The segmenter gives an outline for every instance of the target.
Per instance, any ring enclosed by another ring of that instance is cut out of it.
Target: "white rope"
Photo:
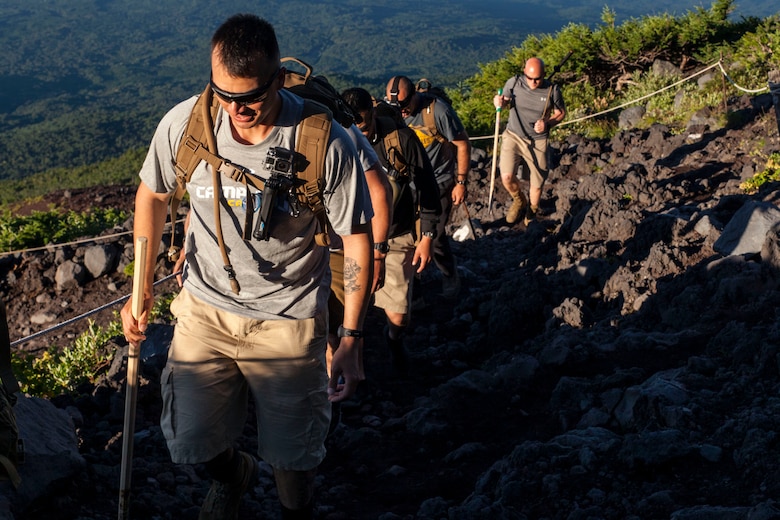
[[[738,85],[732,80],[723,67],[720,61],[717,64],[722,72],[725,78],[737,89],[747,93],[757,93],[769,90],[769,86],[758,89],[747,89]]]
[[[714,68],[718,67],[726,79],[736,88],[747,93],[759,93],[770,89],[768,86],[757,89],[747,89],[736,84],[729,76],[725,70],[720,60],[715,63],[686,77],[658,90],[622,104],[602,111],[575,119],[564,121],[557,125],[559,127],[579,122],[596,117],[621,109],[649,98],[681,84]],[[493,135],[487,136],[470,137],[469,140],[474,140],[493,139]]]
[[[110,307],[127,300],[131,297],[131,293],[91,310],[46,329],[35,333],[10,343],[11,348],[12,347],[19,345],[41,336],[52,332],[86,318]],[[154,287],[182,273],[178,271],[167,276],[155,282]]]
[[[645,95],[638,98],[600,112],[579,118],[562,122],[558,126],[562,126],[578,122],[609,113],[622,108],[626,107],[643,100],[654,96],[679,85],[720,65],[720,60],[718,62],[692,74],[654,92]]]

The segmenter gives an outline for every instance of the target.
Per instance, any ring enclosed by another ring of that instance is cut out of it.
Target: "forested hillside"
[[[553,35],[568,23],[591,28],[602,24],[603,1],[485,0],[417,3],[412,0],[267,1],[260,4],[247,0],[218,4],[205,1],[138,0],[131,3],[113,0],[72,0],[66,3],[32,0],[25,2],[0,2],[0,121],[0,179],[29,179],[34,173],[100,165],[101,161],[123,157],[138,159],[135,150],[146,147],[159,116],[174,103],[200,90],[208,78],[208,40],[215,27],[230,14],[241,11],[259,12],[275,24],[283,52],[306,60],[338,87],[361,86],[379,94],[387,78],[397,72],[415,78],[424,76],[466,94],[483,65],[488,67],[525,42],[528,35]],[[699,2],[660,0],[617,4],[613,11],[616,23],[648,13],[683,13]],[[740,1],[732,14],[767,14],[777,9],[767,0]],[[577,56],[573,61],[582,70],[583,56]],[[554,59],[560,48],[544,50]]]
[[[34,1],[0,6],[0,108],[0,178],[21,178],[48,168],[78,166],[121,155],[130,147],[146,146],[159,116],[172,104],[200,90],[208,79],[208,40],[219,23],[235,12],[252,11],[267,17],[276,26],[282,53],[305,59],[340,88],[359,85],[375,90],[394,72],[431,77],[444,84],[452,84],[478,71],[478,64],[498,57],[534,28],[530,21],[523,23],[490,7],[485,14],[466,2],[447,2],[447,17],[442,16],[443,3],[419,3],[408,0],[367,2],[345,1],[268,1],[260,3],[243,0],[220,4],[199,0],[182,2],[142,0],[132,2],[75,0],[66,3]]]

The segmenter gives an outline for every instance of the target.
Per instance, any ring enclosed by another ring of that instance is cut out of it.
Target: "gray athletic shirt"
[[[195,296],[220,309],[256,319],[302,319],[311,317],[326,308],[331,278],[328,263],[328,248],[315,245],[318,222],[306,205],[301,205],[299,217],[290,216],[283,195],[271,216],[269,241],[242,240],[247,194],[243,185],[222,176],[221,224],[226,246],[241,289],[238,296],[232,292],[216,237],[213,204],[214,191],[211,168],[201,161],[187,186],[191,207],[191,219],[185,242],[187,260],[184,271],[184,286]],[[334,121],[326,157],[324,200],[329,221],[336,234],[350,235],[354,225],[367,223],[373,215],[364,176],[352,141],[343,128]],[[294,149],[296,126],[301,116],[304,100],[282,89],[282,110],[270,135],[261,144],[247,145],[236,142],[231,133],[228,114],[220,110],[216,118],[215,131],[219,155],[266,178],[270,173],[263,169],[268,149],[275,146]],[[173,159],[196,98],[194,97],[177,105],[163,117],[156,131],[140,174],[141,180],[156,193],[171,193],[176,186]],[[258,199],[257,191],[250,187],[250,196]]]
[[[423,110],[428,110],[433,107],[434,119],[438,130],[450,143],[444,144],[437,140],[430,137],[421,130],[415,130],[428,155],[434,170],[436,180],[440,187],[452,185],[457,167],[457,149],[451,143],[455,138],[464,131],[464,127],[454,109],[439,99],[429,104],[430,98],[422,94],[418,94],[425,106],[414,114],[404,118],[409,127],[424,126]]]
[[[541,116],[545,109],[548,95],[552,96],[548,109],[549,113],[553,113],[552,106],[565,111],[564,102],[559,88],[555,84],[554,89],[550,89],[551,83],[546,79],[535,89],[531,89],[528,85],[524,75],[517,75],[508,79],[502,92],[505,97],[513,97],[515,106],[508,109],[510,113],[506,129],[523,138],[542,139],[548,137],[549,129],[542,133],[537,133],[533,128],[535,123]],[[521,118],[518,119],[518,112]]]

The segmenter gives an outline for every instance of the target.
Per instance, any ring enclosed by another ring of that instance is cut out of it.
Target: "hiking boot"
[[[524,225],[527,226],[533,221],[536,219],[538,208],[535,208],[529,205],[526,211],[526,213],[524,219]]]
[[[454,299],[458,296],[461,288],[460,278],[456,269],[452,276],[446,276],[442,277],[442,297],[449,300]]]
[[[511,224],[515,223],[518,219],[523,209],[527,207],[527,200],[525,196],[521,191],[516,194],[512,194],[513,202],[511,206],[507,212],[505,219],[507,223]]]
[[[258,480],[259,466],[254,457],[244,452],[238,452],[241,458],[235,479],[228,483],[214,480],[210,489],[203,503],[198,520],[234,520],[238,519],[240,499],[254,481]]]
[[[393,370],[397,376],[406,376],[409,372],[409,357],[408,352],[404,346],[402,338],[391,339],[389,334],[385,333],[385,338],[391,354]]]

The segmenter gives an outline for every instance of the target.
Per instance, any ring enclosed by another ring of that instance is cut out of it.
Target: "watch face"
[[[374,249],[378,250],[379,252],[383,254],[387,254],[389,251],[389,245],[385,242],[380,242],[382,243],[377,243],[374,245]]]

